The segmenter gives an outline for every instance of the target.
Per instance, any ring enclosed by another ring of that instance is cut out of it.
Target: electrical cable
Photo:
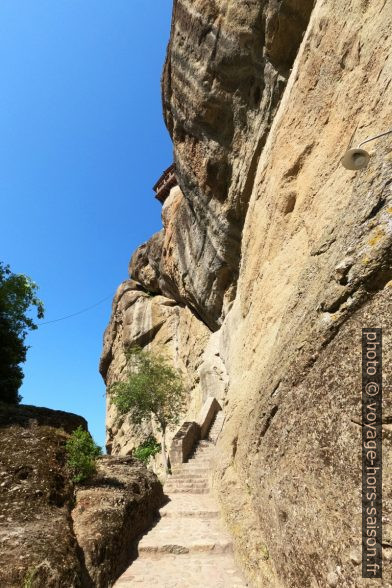
[[[100,300],[94,304],[79,311],[75,313],[70,314],[60,318],[52,320],[39,323],[37,323],[37,326],[45,325],[61,321],[77,316],[90,310],[96,307],[108,299],[113,297],[113,294],[110,295]]]

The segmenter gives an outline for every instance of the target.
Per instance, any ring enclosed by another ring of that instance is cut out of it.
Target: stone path
[[[152,588],[157,585],[161,588],[244,588],[248,585],[237,568],[233,555],[232,540],[220,520],[219,511],[209,488],[209,479],[211,460],[215,447],[215,441],[222,427],[223,413],[219,412],[206,441],[201,441],[190,460],[176,469],[165,485],[165,494],[171,499],[160,511],[161,517],[153,528],[140,541],[138,550],[139,556],[118,580],[115,584],[115,588],[129,588],[137,586]]]

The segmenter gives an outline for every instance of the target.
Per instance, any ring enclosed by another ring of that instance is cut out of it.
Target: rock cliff
[[[242,229],[259,156],[267,136],[311,12],[312,0],[283,2],[251,0],[213,0],[175,0],[171,36],[162,81],[164,117],[173,141],[178,180],[184,195],[177,214],[187,222],[174,224],[176,235],[172,255],[176,258],[183,291],[204,321],[214,330],[220,325],[234,296],[240,257]],[[190,230],[182,232],[182,227],[190,228],[193,240],[188,242]],[[189,255],[183,255],[184,248]]]
[[[186,372],[190,393],[188,414],[192,419],[206,395],[215,394],[227,415],[218,444],[221,457],[214,476],[215,489],[236,543],[238,555],[252,585],[295,588],[375,586],[361,577],[361,327],[384,328],[384,382],[391,378],[392,214],[392,139],[387,137],[369,145],[372,160],[365,170],[350,173],[338,164],[346,148],[390,127],[391,38],[392,12],[389,1],[314,2],[174,1],[172,30],[162,82],[164,115],[173,140],[179,187],[173,189],[163,209],[163,230],[135,253],[130,264],[131,278],[116,294],[101,366],[108,383],[121,375],[124,346],[135,343],[170,347],[173,362]],[[392,560],[391,447],[391,388],[386,386],[384,417],[384,562]],[[108,441],[120,454],[129,450],[141,432],[111,427],[114,419],[109,402]],[[392,584],[391,566],[385,565],[383,587]]]

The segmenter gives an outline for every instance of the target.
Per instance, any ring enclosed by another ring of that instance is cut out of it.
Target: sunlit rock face
[[[193,419],[201,407],[203,400],[203,396],[199,383],[198,369],[210,330],[196,318],[189,308],[177,304],[174,300],[160,295],[152,296],[143,290],[139,284],[132,280],[128,280],[119,287],[113,302],[112,318],[104,336],[104,348],[101,358],[100,369],[108,388],[115,382],[124,379],[124,369],[126,365],[126,350],[131,347],[138,346],[163,354],[169,362],[182,372],[186,387],[189,391],[188,413]],[[159,439],[159,432],[153,422],[146,423],[142,426],[134,426],[128,417],[119,418],[115,408],[112,404],[109,393],[107,399],[107,450],[113,454],[127,455],[153,431]],[[169,432],[168,441],[175,434],[176,428]]]
[[[164,114],[174,145],[179,187],[172,190],[162,210],[163,232],[146,245],[133,271],[139,283],[123,286],[124,302],[116,297],[102,360],[108,379],[121,374],[124,343],[134,341],[155,345],[168,327],[178,345],[172,364],[182,365],[190,384],[190,419],[208,393],[217,396],[226,416],[217,447],[219,456],[213,482],[243,567],[252,586],[277,588],[368,587],[361,577],[360,555],[361,537],[361,327],[383,327],[385,333],[391,332],[392,234],[392,142],[390,136],[368,146],[371,156],[368,168],[356,173],[345,170],[339,163],[346,148],[390,127],[390,100],[388,90],[392,76],[391,43],[392,12],[388,3],[316,1],[314,7],[304,2],[178,2],[174,3],[172,30],[163,79]],[[384,488],[391,487],[391,390],[386,387],[384,417]],[[384,494],[385,562],[392,561],[391,495]],[[111,432],[109,420],[114,451],[128,451],[133,429]],[[384,381],[391,379],[391,340],[384,337]],[[383,587],[392,583],[391,566],[385,565]],[[159,293],[152,298],[145,290]]]
[[[147,242],[138,247],[132,256],[128,268],[129,276],[143,285],[146,291],[152,293],[161,293],[161,288],[159,283],[160,271],[160,265],[162,254],[162,247],[164,235],[162,230],[153,235]]]
[[[385,334],[391,333],[392,255],[392,142],[390,137],[368,145],[371,156],[369,167],[358,173],[347,171],[339,163],[347,147],[390,127],[390,98],[385,91],[392,77],[391,40],[392,13],[387,3],[350,3],[348,7],[336,1],[317,2],[303,43],[260,160],[243,231],[241,264],[236,299],[217,335],[219,355],[229,378],[225,409],[227,416],[218,447],[221,456],[215,484],[245,567],[254,585],[293,588],[320,586],[370,587],[361,577],[361,328],[382,326]],[[387,389],[384,416],[384,488],[391,482],[391,389]],[[391,339],[384,336],[384,381],[391,380]],[[391,537],[391,494],[384,501],[384,536]],[[391,565],[384,565],[384,587],[391,583]],[[384,546],[386,561],[390,562],[391,548]]]
[[[234,296],[239,264],[242,228],[252,188],[258,159],[266,138],[311,11],[312,1],[269,2],[257,0],[244,1],[178,0],[174,3],[171,35],[162,83],[165,121],[173,140],[178,179],[185,198],[178,205],[176,230],[182,232],[182,240],[177,238],[173,253],[183,278],[181,286],[189,301],[203,320],[214,330],[219,326]],[[181,249],[181,241],[194,261],[190,264]]]

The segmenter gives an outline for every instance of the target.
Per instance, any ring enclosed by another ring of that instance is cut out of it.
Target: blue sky
[[[160,206],[153,196],[152,186],[172,157],[172,146],[163,122],[160,92],[160,78],[170,31],[172,0],[0,0],[0,260],[10,264],[13,272],[29,274],[40,286],[39,294],[46,307],[45,321],[50,321],[78,311],[114,294],[116,288],[127,276],[127,264],[133,250],[161,227]],[[24,403],[70,411],[84,416],[96,441],[104,445],[105,388],[98,371],[103,332],[109,320],[111,304],[109,300],[80,316],[41,327],[27,338],[30,348],[24,369],[25,379],[21,392]]]

